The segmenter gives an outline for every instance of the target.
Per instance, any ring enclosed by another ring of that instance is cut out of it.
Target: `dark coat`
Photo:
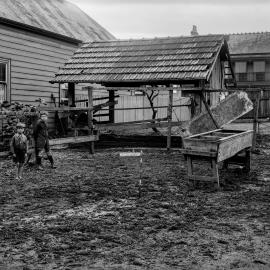
[[[47,124],[41,119],[39,119],[36,124],[34,128],[34,132],[33,132],[35,143],[35,147],[39,149],[47,148],[47,150],[49,150],[49,146],[48,129]]]

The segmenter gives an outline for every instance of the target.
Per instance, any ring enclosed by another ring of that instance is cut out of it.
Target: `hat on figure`
[[[18,128],[25,128],[25,124],[21,122],[18,122],[16,126]]]
[[[41,111],[40,114],[40,116],[44,115],[48,116],[48,112],[46,111]]]

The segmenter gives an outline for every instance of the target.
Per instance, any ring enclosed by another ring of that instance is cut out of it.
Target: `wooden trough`
[[[190,136],[183,139],[183,153],[186,157],[188,174],[188,179],[195,181],[211,181],[216,182],[219,188],[219,180],[218,163],[223,161],[226,168],[230,162],[243,165],[248,172],[250,169],[250,151],[252,144],[253,134],[252,130],[245,131],[221,129],[217,129],[211,131]],[[211,164],[212,176],[198,175],[194,174],[193,161],[195,159],[207,159]]]

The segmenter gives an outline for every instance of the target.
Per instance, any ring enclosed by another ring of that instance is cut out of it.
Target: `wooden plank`
[[[59,89],[57,84],[53,85],[52,85],[48,83],[48,84],[44,86],[40,85],[41,86],[29,85],[21,84],[12,82],[12,89],[15,89],[19,91],[24,91],[24,90],[28,92],[28,91],[30,92],[26,94],[31,94],[33,97],[34,93],[34,92],[38,91],[43,92],[47,92],[47,96],[48,96],[48,92],[52,89]]]
[[[253,123],[253,133],[252,146],[252,150],[255,150],[256,146],[257,131],[258,125],[258,119],[260,104],[261,92],[258,92],[256,98],[255,102],[254,103],[254,114],[253,118],[254,116]]]
[[[42,111],[43,111],[43,110],[52,112],[57,111],[61,112],[78,111],[88,111],[90,108],[90,110],[94,110],[94,108],[92,107],[57,107],[45,106],[41,106],[37,108],[37,110]]]
[[[211,165],[212,169],[213,177],[216,178],[217,184],[218,189],[220,186],[219,179],[218,164],[216,160],[215,159],[211,159]]]
[[[113,110],[118,111],[133,110],[139,110],[152,109],[152,107],[127,107],[123,108],[116,108]],[[184,105],[173,105],[172,108],[182,107],[186,107],[190,105],[182,104]],[[162,108],[166,108],[167,110],[168,106],[156,106],[153,108],[157,109]]]
[[[106,87],[105,89],[109,91],[150,91],[148,90],[153,91],[151,90],[158,91],[169,91],[173,90],[176,91],[180,91],[183,89],[180,87]],[[95,90],[104,90],[104,87],[100,88],[95,88]]]
[[[65,144],[79,143],[88,142],[93,142],[99,140],[99,136],[97,135],[87,135],[89,136],[85,136],[69,137],[65,138],[53,139],[49,141],[50,145],[51,146]]]
[[[14,31],[14,28],[2,25],[1,24],[0,32],[1,36],[7,36],[6,40],[16,41],[12,39],[14,38],[23,42],[21,43],[31,46],[35,46],[33,45],[39,44],[43,46],[51,47],[57,49],[62,50],[64,54],[68,54],[69,53],[72,55],[74,51],[78,47],[74,44],[71,44],[67,42],[50,38],[36,34],[28,32],[18,31]]]
[[[59,72],[59,66],[64,64],[65,61],[53,61],[55,62],[50,61],[47,59],[43,60],[38,58],[39,57],[34,57],[30,58],[20,54],[21,53],[12,53],[14,54],[9,53],[9,56],[15,64],[19,62],[24,63],[37,65],[35,64],[40,63],[40,67],[41,66],[45,68],[55,68],[57,73],[58,70]],[[5,59],[6,56],[7,58],[7,53],[1,51],[0,53],[0,57]]]
[[[211,140],[212,141],[217,141],[223,138],[224,138],[224,136],[220,136],[208,135],[210,136],[204,135],[206,136],[203,136],[199,139],[202,141],[207,140],[207,141]]]
[[[217,140],[211,140],[211,135],[209,140],[200,138],[207,135],[205,134],[210,134],[213,132],[208,132],[191,136],[183,139],[184,148],[190,149],[198,151],[204,151],[209,152],[214,151],[219,151],[220,157],[222,160],[226,159],[222,156],[227,156],[227,158],[247,147],[252,143],[251,140],[253,131],[249,130],[250,131],[243,131],[239,133],[234,134],[230,136],[222,137]]]
[[[153,127],[160,128],[164,128],[168,127],[168,122],[161,122],[157,123],[144,123],[132,124],[128,123],[120,125],[111,125],[110,123],[108,124],[97,124],[96,127],[99,130],[116,130],[135,129],[140,129],[155,128]],[[178,126],[178,127],[182,125],[184,123],[182,122],[171,122],[171,127]]]
[[[114,113],[115,105],[114,101],[115,99],[115,91],[109,91],[109,101],[111,104],[109,107],[109,121],[112,123],[116,122],[115,121],[115,111]]]
[[[13,77],[11,78],[11,82],[12,86],[14,82],[16,84],[20,84],[20,83],[24,85],[37,86],[38,88],[39,84],[41,86],[47,86],[47,87],[51,86],[52,88],[57,87],[59,86],[55,85],[52,85],[48,82],[50,81],[34,81],[30,79],[25,79]]]
[[[169,93],[168,107],[167,112],[168,123],[167,136],[167,150],[170,150],[171,148],[171,132],[172,124],[171,126],[172,118],[172,114],[173,98],[173,90],[170,90]]]
[[[48,82],[53,78],[55,73],[52,72],[49,74],[45,72],[39,72],[39,74],[34,74],[35,72],[34,71],[30,73],[20,72],[15,71],[17,70],[12,70],[12,78],[27,79],[32,80],[30,79],[37,81],[43,81]]]
[[[93,88],[91,87],[87,87],[88,93],[88,104],[90,108],[89,107],[88,114],[88,126],[89,130],[88,133],[89,135],[93,135],[93,110],[91,109],[93,106]],[[90,145],[90,153],[93,154],[94,154],[94,142],[91,142]]]
[[[185,140],[193,139],[197,139],[195,138],[206,135],[211,134],[214,132],[217,132],[223,130],[221,129],[217,129],[213,130],[200,133],[193,135],[190,136],[185,138]]]
[[[19,66],[13,64],[13,61],[12,63],[12,72],[16,73],[15,74],[15,77],[17,77],[16,74],[28,74],[39,75],[43,75],[47,77],[50,77],[50,79],[54,76],[57,71],[58,70],[54,67],[48,67],[46,68],[38,66],[36,68],[34,64],[29,64],[28,63],[29,67],[22,67],[27,64],[23,63],[22,62],[22,66]],[[38,67],[40,68],[37,68]]]
[[[34,53],[24,51],[20,54],[27,58],[32,59],[48,61],[53,62],[63,62],[67,61],[68,57],[55,57],[47,55]],[[18,53],[21,51],[20,48],[16,48],[1,46],[1,52],[10,55],[17,56],[21,55]]]
[[[109,114],[107,113],[103,113],[105,114],[94,114],[94,117],[98,117],[96,118],[101,117],[109,117]]]
[[[218,162],[225,160],[233,156],[238,153],[244,149],[251,147],[252,145],[253,131],[251,131],[235,136],[229,140],[225,140],[223,141],[219,144],[218,155]]]
[[[236,92],[225,98],[222,102],[215,107],[211,108],[212,113],[215,119],[219,126],[229,123],[243,115],[253,109],[252,103],[245,92]],[[188,136],[191,134],[196,134],[209,131],[216,129],[216,125],[213,122],[211,117],[208,112],[204,112],[199,115],[190,121],[190,122],[184,129],[183,136]]]
[[[250,149],[247,149],[245,154],[246,154],[245,165],[245,169],[248,173],[250,171],[251,167],[251,153]]]
[[[75,84],[73,83],[68,83],[68,89],[67,93],[68,97],[68,105],[72,107],[75,107]],[[55,106],[54,109],[57,109]]]
[[[217,152],[213,152],[199,151],[188,149],[180,149],[181,153],[188,156],[189,155],[193,156],[206,157],[217,157]]]
[[[192,160],[191,156],[187,156],[187,165],[188,177],[192,177],[193,175],[193,167]]]
[[[111,103],[109,102],[107,102],[102,104],[96,105],[93,107],[58,107],[42,106],[38,107],[37,110],[42,111],[42,110],[51,111],[67,112],[70,111],[93,111],[98,110],[99,112],[100,108],[111,106],[110,105]],[[117,102],[113,102],[116,104],[117,104]]]
[[[214,132],[210,135],[222,137],[226,137],[231,136],[237,134],[235,133],[226,133],[218,132]]]
[[[61,59],[67,59],[67,54],[71,56],[72,52],[65,54],[59,49],[57,50],[56,48],[53,52],[53,47],[45,46],[41,46],[44,48],[39,48],[36,46],[28,46],[26,45],[20,40],[12,38],[8,38],[5,40],[0,34],[0,40],[2,51],[12,49],[19,49],[23,54],[32,53],[48,57],[53,57]]]

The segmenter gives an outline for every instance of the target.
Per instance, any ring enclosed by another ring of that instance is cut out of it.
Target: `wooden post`
[[[216,160],[214,159],[216,158],[211,158],[211,164],[213,177],[216,179],[217,183],[217,187],[220,188],[219,175],[218,168],[218,164]]]
[[[246,149],[245,152],[245,170],[246,172],[250,172],[251,164],[251,153],[250,149]]]
[[[75,84],[73,83],[68,83],[68,99],[69,105],[70,107],[74,107],[76,106],[75,103]]]
[[[253,135],[252,146],[252,150],[255,150],[256,146],[257,131],[258,125],[258,117],[260,104],[261,92],[258,91],[256,97],[254,104],[254,109],[253,107],[254,112],[253,125]]]
[[[114,123],[115,119],[114,111],[115,105],[113,104],[109,106],[109,121],[110,123]],[[109,92],[109,102],[114,102],[115,96],[115,91],[111,90]]]
[[[173,90],[169,90],[169,100],[167,112],[168,123],[167,136],[167,150],[170,151],[171,147],[171,132],[172,124],[171,126],[172,118],[172,114],[173,98]]]
[[[88,134],[91,135],[93,135],[93,110],[90,109],[93,107],[93,88],[91,87],[87,87],[88,91],[88,108],[89,106],[88,115],[88,126],[89,130]],[[90,142],[90,153],[93,154],[94,154],[94,142]]]

